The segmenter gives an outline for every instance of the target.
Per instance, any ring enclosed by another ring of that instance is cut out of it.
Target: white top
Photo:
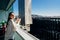
[[[16,26],[14,25],[16,25],[12,19],[10,20],[9,20],[8,24],[6,30],[7,28],[5,35],[5,40],[12,39],[15,31],[16,30]]]

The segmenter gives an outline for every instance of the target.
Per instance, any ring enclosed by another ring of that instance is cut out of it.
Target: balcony
[[[9,12],[13,11],[13,3],[17,0],[0,0],[0,22],[3,21],[7,21],[8,15]],[[22,27],[16,27],[16,31],[14,35],[15,36],[15,40],[31,40],[29,39],[34,40],[40,40],[29,33],[27,32],[29,31],[25,30],[24,29],[25,26],[20,26]],[[2,35],[0,37],[1,40],[4,40],[4,37],[5,33],[2,33]],[[3,27],[1,28],[0,29],[1,32],[0,33],[3,32]],[[23,2],[22,1],[22,3],[23,3]],[[21,6],[22,6],[22,5],[21,4]],[[27,4],[27,6],[28,6],[28,5]],[[27,9],[28,9],[28,8],[27,7]],[[22,15],[21,14],[21,16],[22,16]],[[24,19],[24,21],[25,21],[25,20]],[[1,26],[1,25],[0,24],[0,26]]]
[[[40,40],[29,33],[25,30],[21,29],[20,27],[16,27],[15,38],[15,40],[31,40],[29,39],[34,40]],[[23,27],[23,26],[22,25],[22,27]]]

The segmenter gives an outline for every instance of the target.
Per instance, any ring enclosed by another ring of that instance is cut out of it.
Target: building
[[[31,26],[30,34],[31,33],[32,34],[36,37],[42,40],[60,40],[60,17],[59,16],[47,17],[42,16],[38,15],[32,15],[33,23]]]
[[[27,26],[26,28],[29,30],[30,30],[30,27],[27,27],[31,25],[29,24],[32,24],[32,20],[31,13],[31,0],[20,0],[18,1],[19,7],[19,16],[21,19],[21,24]]]

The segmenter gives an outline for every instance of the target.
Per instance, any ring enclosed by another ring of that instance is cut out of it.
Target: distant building
[[[54,16],[56,17],[45,17],[38,15],[32,15],[33,23],[30,28],[30,33],[36,37],[42,40],[56,40],[54,39],[59,40],[60,39],[60,35],[59,37],[60,33],[60,17]]]

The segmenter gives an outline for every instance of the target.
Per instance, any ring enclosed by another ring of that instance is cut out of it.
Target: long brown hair
[[[7,26],[10,19],[11,19],[10,16],[11,16],[13,12],[10,12],[8,16],[7,24]]]

